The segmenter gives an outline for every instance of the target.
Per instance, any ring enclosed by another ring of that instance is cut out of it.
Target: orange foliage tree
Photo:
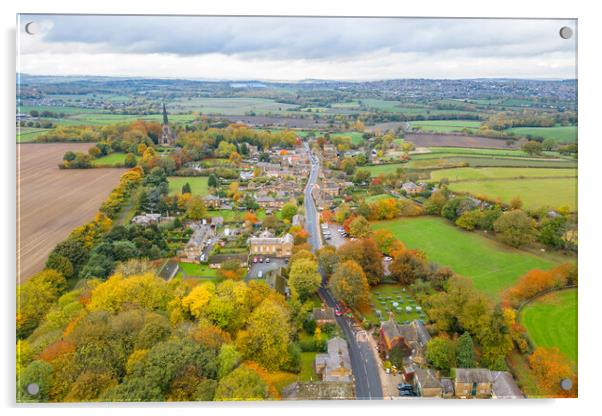
[[[556,348],[548,348],[538,347],[529,358],[529,364],[537,380],[538,387],[543,395],[550,397],[576,397],[576,375],[572,369],[568,359]],[[560,385],[563,379],[569,379],[573,381],[573,388],[568,391],[562,389]]]

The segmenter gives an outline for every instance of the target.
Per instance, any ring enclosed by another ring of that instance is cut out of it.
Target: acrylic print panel
[[[573,397],[577,395],[577,139],[576,20],[46,15],[19,15],[18,20],[17,92],[18,230],[16,342],[18,402],[82,402],[372,399]]]

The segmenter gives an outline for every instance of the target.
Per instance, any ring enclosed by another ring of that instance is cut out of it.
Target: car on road
[[[268,263],[270,263],[270,258],[268,258],[270,257],[266,258],[265,262]]]
[[[405,390],[406,391],[413,391],[413,386],[409,384],[401,383],[397,385],[397,389],[401,391]]]
[[[258,278],[262,278],[263,276],[263,272],[261,269],[258,273]]]
[[[402,397],[416,397],[417,395],[413,391],[401,390],[400,389],[399,396]]]
[[[253,263],[257,263],[258,262],[258,258],[256,257],[253,258]]]
[[[264,260],[261,256],[259,259],[259,263],[263,263],[264,261]]]
[[[337,306],[334,311],[336,316],[342,316],[343,314],[340,308]]]

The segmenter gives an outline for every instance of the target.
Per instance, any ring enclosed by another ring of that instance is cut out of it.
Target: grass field
[[[169,185],[169,193],[172,194],[177,193],[181,193],[182,188],[185,183],[189,183],[191,188],[192,194],[194,196],[204,196],[208,194],[208,177],[168,177]]]
[[[532,209],[543,207],[557,208],[563,206],[567,206],[573,211],[577,211],[577,178],[549,178],[545,179],[517,179],[482,181],[473,181],[450,183],[449,190],[456,192],[465,192],[477,196],[485,196],[490,199],[499,199],[504,202],[508,202],[513,198],[517,196],[521,198],[524,207]]]
[[[415,121],[410,123],[412,128],[419,127],[424,131],[443,132],[459,132],[467,129],[470,131],[475,131],[480,127],[481,123],[480,121],[468,120],[427,120],[425,121]]]
[[[536,346],[549,347],[558,347],[576,367],[577,357],[577,289],[569,289],[551,293],[538,298],[523,308],[520,314],[520,321],[526,327],[529,336]]]
[[[576,169],[554,169],[540,168],[536,169],[528,168],[512,168],[496,167],[476,168],[469,167],[465,168],[444,169],[431,172],[431,179],[437,181],[447,177],[451,182],[455,181],[478,180],[506,178],[543,178],[566,177],[576,177],[577,173]]]
[[[300,372],[298,376],[298,381],[315,381],[319,379],[315,372],[314,367],[314,363],[317,352],[301,352],[300,367]]]
[[[123,164],[124,162],[126,157],[126,153],[120,153],[116,152],[105,156],[98,158],[94,160],[94,164],[99,165],[113,165],[118,164],[116,163]]]
[[[463,231],[441,218],[433,217],[421,217],[412,219],[401,219],[373,223],[373,229],[385,229],[389,230],[408,247],[423,250],[430,261],[442,266],[451,267],[456,273],[472,279],[475,287],[495,299],[499,296],[501,291],[512,285],[523,275],[528,271],[535,268],[544,269],[549,269],[560,263],[560,259],[556,258],[537,256],[528,252],[511,248],[473,232]]]
[[[336,133],[331,134],[331,137],[347,136],[351,137],[352,144],[357,145],[362,143],[363,141],[362,132],[351,131],[350,132]]]
[[[180,270],[176,276],[184,275],[184,274],[188,277],[217,277],[217,270],[211,268],[207,265],[200,264],[196,263],[192,263],[180,262],[179,264]]]
[[[577,138],[577,126],[556,126],[554,127],[519,127],[511,128],[507,130],[514,133],[518,136],[526,136],[541,137],[545,139],[550,138],[562,143],[567,142],[576,142]]]
[[[17,143],[23,143],[32,142],[40,135],[50,130],[45,128],[21,127],[17,127],[17,135],[16,139]]]

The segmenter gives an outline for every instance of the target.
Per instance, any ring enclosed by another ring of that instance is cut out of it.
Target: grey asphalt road
[[[371,349],[370,344],[366,341],[359,341],[356,337],[356,332],[353,327],[351,318],[343,317],[336,317],[337,323],[341,328],[349,344],[350,358],[355,382],[356,398],[364,400],[377,400],[383,398],[382,389],[378,369],[378,363]],[[311,195],[311,189],[316,182],[320,166],[318,163],[312,163],[312,168],[305,192],[306,229],[310,234],[309,241],[315,251],[322,246],[322,241],[320,235],[318,216],[317,210]],[[333,307],[336,303],[334,298],[326,287],[326,277],[322,272],[323,282],[322,286],[319,290],[319,294],[328,306]],[[307,143],[305,147],[309,150]]]

